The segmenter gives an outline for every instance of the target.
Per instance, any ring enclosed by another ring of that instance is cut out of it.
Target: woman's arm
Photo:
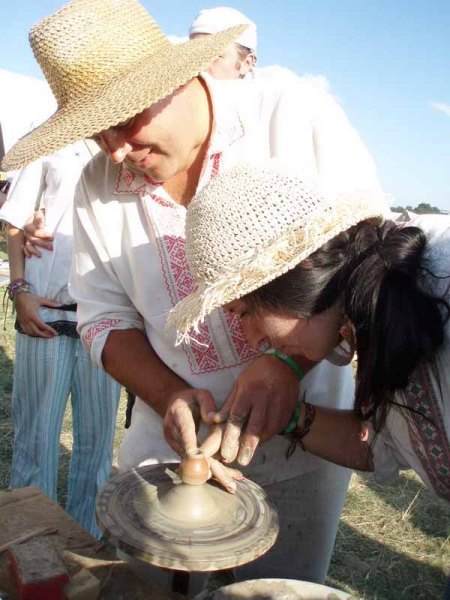
[[[24,267],[25,259],[23,251],[24,237],[23,231],[7,223],[7,231],[8,253],[10,273],[10,281],[14,281],[18,279],[23,279],[24,275]]]
[[[312,422],[309,427],[309,431],[305,434],[305,426],[308,419],[307,413],[311,414],[311,409],[305,410],[305,404],[303,404],[299,425],[296,434],[300,437],[304,449],[322,458],[339,465],[362,471],[372,471],[373,467],[370,448],[367,442],[368,425],[364,423],[350,411],[313,407],[314,415]]]
[[[15,294],[14,300],[14,304],[18,321],[22,332],[35,337],[50,338],[57,335],[56,331],[44,322],[39,315],[39,310],[41,306],[58,307],[58,303],[48,299],[39,297],[27,289],[18,289]],[[22,230],[8,224],[7,228],[8,248],[8,255],[10,267],[10,280],[13,282],[24,278],[25,264],[25,257],[23,251],[23,245],[25,238]]]

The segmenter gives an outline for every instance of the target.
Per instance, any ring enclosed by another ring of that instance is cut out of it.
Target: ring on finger
[[[239,427],[243,427],[247,421],[248,417],[248,415],[247,414],[241,415],[230,414],[227,420],[227,423],[238,426]]]

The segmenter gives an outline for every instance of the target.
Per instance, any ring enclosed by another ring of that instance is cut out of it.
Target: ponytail
[[[449,304],[444,300],[434,296],[424,274],[432,275],[426,267],[425,251],[426,237],[422,230],[416,227],[398,227],[395,223],[388,221],[376,229],[377,239],[369,246],[368,254],[351,273],[344,294],[344,312],[354,327],[358,360],[355,408],[360,417],[366,418],[373,417],[376,431],[384,425],[395,390],[404,388],[416,367],[423,362],[434,364],[435,353],[444,341],[444,326],[449,314]],[[358,237],[368,238],[362,226],[355,237],[354,245],[358,246]]]

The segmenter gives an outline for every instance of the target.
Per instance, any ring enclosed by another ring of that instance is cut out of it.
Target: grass
[[[442,599],[447,573],[450,567],[450,504],[430,494],[412,472],[404,472],[395,484],[387,486],[378,486],[370,475],[353,475],[337,537],[336,544],[328,577],[328,584],[347,591],[364,600],[422,600]],[[5,330],[1,331],[0,340],[0,488],[8,486],[12,454],[13,432],[10,411],[14,354],[14,338],[13,321],[11,317],[5,319]],[[60,472],[58,494],[60,502],[64,504],[66,495],[67,471],[71,447],[71,415],[68,407],[64,420],[60,457]],[[117,448],[123,435],[125,404],[123,396],[118,414],[115,447]]]

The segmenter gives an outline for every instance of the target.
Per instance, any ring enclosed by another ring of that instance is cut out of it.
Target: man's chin
[[[163,183],[165,180],[161,173],[159,169],[145,166],[134,162],[125,160],[124,162],[127,167],[132,171],[144,174],[157,183]]]

